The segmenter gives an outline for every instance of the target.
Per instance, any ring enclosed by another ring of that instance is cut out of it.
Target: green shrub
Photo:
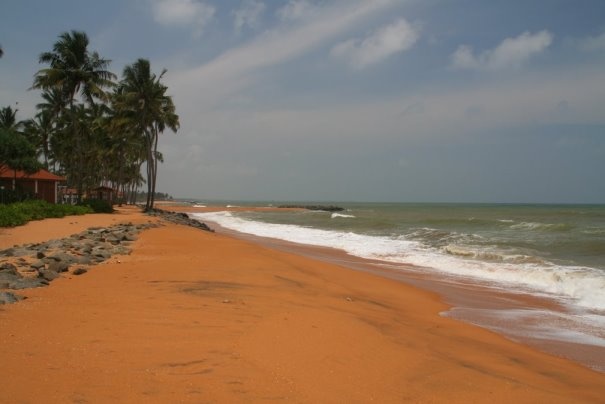
[[[95,213],[113,213],[113,210],[114,211],[112,206],[108,201],[95,199],[86,199],[80,204],[83,206],[87,206],[91,208]]]
[[[22,225],[32,220],[40,220],[46,218],[60,218],[69,215],[80,215],[93,212],[91,208],[87,206],[57,205],[48,203],[40,200],[27,200],[29,201],[15,203],[4,205],[0,205],[0,227],[12,227]]]

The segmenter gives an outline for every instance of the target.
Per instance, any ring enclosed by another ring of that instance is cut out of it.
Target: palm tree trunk
[[[153,166],[153,156],[152,141],[151,136],[148,132],[146,138],[147,146],[147,190],[148,190],[145,210],[148,210],[152,208],[152,202],[151,198],[152,188]]]
[[[157,151],[158,137],[157,125],[154,129],[153,133],[154,137],[153,156],[153,171],[152,188],[151,205],[153,208],[155,200],[156,183],[157,175],[158,160]]]

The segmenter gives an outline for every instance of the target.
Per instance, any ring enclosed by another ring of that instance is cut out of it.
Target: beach
[[[131,255],[115,256],[81,276],[63,275],[48,287],[18,291],[28,299],[15,304],[0,306],[0,357],[4,370],[0,382],[3,402],[261,402],[272,401],[341,403],[460,402],[601,402],[605,396],[605,374],[509,340],[493,332],[439,315],[449,308],[437,294],[397,281],[239,239],[220,231],[213,233],[164,221],[162,226],[143,231],[132,245]],[[93,215],[47,220],[0,231],[0,248],[64,237],[92,226],[108,226],[122,221],[135,223],[160,222],[128,207],[113,215]]]

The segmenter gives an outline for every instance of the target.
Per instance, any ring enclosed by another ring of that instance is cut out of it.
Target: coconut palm
[[[154,201],[153,197],[157,175],[158,162],[161,156],[157,149],[159,134],[168,128],[175,132],[179,129],[179,118],[177,114],[171,97],[166,95],[167,87],[160,82],[166,71],[165,69],[159,76],[152,72],[149,61],[145,59],[139,59],[134,63],[124,68],[122,81],[120,82],[115,104],[123,118],[129,119],[136,125],[135,130],[143,138],[146,152],[148,196],[145,209],[153,208]]]
[[[62,33],[53,47],[53,51],[42,53],[39,58],[39,62],[49,64],[48,68],[42,69],[35,74],[32,88],[45,90],[53,88],[59,90],[68,104],[72,107],[78,93],[88,104],[94,104],[94,99],[107,100],[105,89],[113,85],[112,81],[116,76],[107,69],[111,60],[101,58],[97,52],[88,52],[89,40],[85,32],[75,31]]]
[[[47,110],[41,110],[34,118],[24,121],[24,128],[23,133],[34,146],[36,146],[39,155],[41,154],[44,161],[44,166],[47,170],[49,168],[50,148],[50,140],[55,129],[51,111]]]
[[[73,143],[76,164],[72,165],[74,159],[70,156],[64,160],[72,167],[69,172],[74,179],[78,190],[78,198],[80,198],[86,177],[85,166],[86,161],[84,156],[87,152],[84,137],[90,135],[90,127],[86,127],[90,122],[82,105],[75,105],[78,97],[92,107],[97,99],[103,101],[109,99],[105,89],[112,86],[115,75],[106,69],[111,61],[101,58],[97,52],[88,51],[89,40],[85,32],[75,31],[60,34],[51,52],[45,52],[40,55],[39,62],[49,64],[48,68],[42,69],[35,74],[32,88],[44,90],[49,102],[53,101],[55,113],[63,112],[62,120],[70,132],[63,132],[62,140]]]
[[[23,123],[17,120],[16,116],[18,109],[13,109],[9,106],[0,109],[0,129],[4,129],[8,131],[15,132],[19,132],[22,127]]]

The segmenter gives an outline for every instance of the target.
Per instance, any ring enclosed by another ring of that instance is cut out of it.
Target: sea
[[[452,308],[440,314],[484,327],[513,339],[561,356],[567,357],[599,371],[605,371],[605,205],[465,204],[400,203],[330,203],[345,208],[339,212],[311,211],[225,211],[191,214],[195,219],[216,224],[225,229],[265,239],[276,239],[307,246],[326,247],[344,251],[352,258],[367,262],[366,269],[440,293]],[[275,202],[244,202],[220,201],[226,206],[278,206]],[[217,205],[216,201],[197,201],[197,204]]]

